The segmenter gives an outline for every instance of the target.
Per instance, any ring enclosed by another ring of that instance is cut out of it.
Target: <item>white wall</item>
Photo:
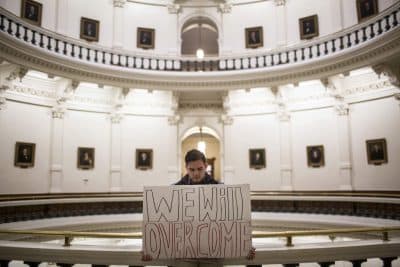
[[[8,101],[6,110],[0,110],[0,145],[1,149],[0,158],[0,194],[26,193],[47,193],[49,189],[50,148],[51,120],[51,113],[49,108],[10,101]],[[35,164],[33,168],[24,168],[14,167],[14,154],[16,142],[21,142],[36,143]]]

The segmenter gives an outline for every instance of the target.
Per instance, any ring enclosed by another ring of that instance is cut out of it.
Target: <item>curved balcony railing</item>
[[[196,266],[212,266],[213,262],[220,264],[252,264],[249,266],[261,266],[261,264],[281,264],[285,267],[293,267],[305,262],[315,262],[320,266],[327,267],[335,264],[335,261],[349,261],[352,265],[358,267],[369,258],[380,258],[384,267],[392,267],[392,262],[398,258],[400,249],[400,240],[397,238],[389,239],[389,232],[399,231],[400,227],[382,227],[368,228],[361,228],[276,232],[260,232],[252,234],[253,238],[266,238],[277,237],[286,239],[285,245],[270,247],[258,247],[255,260],[250,260],[237,258],[233,259],[221,259],[217,261],[210,259],[190,259],[189,262],[196,263]],[[69,267],[77,263],[95,266],[121,265],[138,266],[165,265],[174,266],[176,262],[185,260],[164,260],[142,261],[140,248],[108,246],[96,246],[71,245],[71,241],[76,237],[94,238],[141,239],[141,233],[107,233],[85,232],[17,230],[0,230],[2,237],[0,243],[0,262],[2,267],[7,267],[12,260],[21,260],[30,267],[36,267],[43,262],[52,262],[60,266],[65,266]],[[331,240],[339,235],[357,233],[381,233],[381,238],[358,241],[346,241],[324,244],[320,243],[316,244],[298,245],[293,243],[293,237],[305,236],[328,235]],[[27,242],[21,241],[9,241],[11,236],[21,235],[25,238],[31,236],[41,236],[64,237],[64,245]],[[210,265],[201,265],[202,261]]]
[[[206,58],[202,60],[192,58],[178,57],[154,56],[135,54],[127,51],[110,49],[69,38],[30,24],[4,9],[0,7],[0,33],[48,53],[84,63],[97,64],[108,66],[116,66],[129,69],[182,72],[191,71],[225,71],[258,69],[304,62],[314,59],[319,59],[331,56],[347,49],[362,45],[367,42],[378,38],[387,32],[398,29],[399,21],[400,1],[369,20],[337,33],[300,44],[258,54],[238,55],[230,57]]]

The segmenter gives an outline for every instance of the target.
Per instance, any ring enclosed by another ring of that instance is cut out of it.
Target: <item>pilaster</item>
[[[50,182],[50,193],[57,193],[62,192],[63,172],[63,145],[64,123],[64,115],[66,110],[65,105],[65,101],[58,101],[56,105],[52,108],[52,116],[53,120],[52,125],[51,155]]]
[[[277,112],[277,116],[279,121],[280,139],[280,171],[281,181],[280,190],[293,190],[292,171],[292,157],[291,130],[290,113],[287,107],[285,100],[281,94],[278,90],[277,99],[278,103]]]
[[[123,31],[124,11],[124,5],[125,7],[126,0],[113,0],[113,6],[114,4],[113,11],[113,48],[123,48]]]

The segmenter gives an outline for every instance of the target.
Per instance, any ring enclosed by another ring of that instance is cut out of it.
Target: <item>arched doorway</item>
[[[199,16],[190,19],[186,22],[184,24],[181,31],[181,55],[186,56],[196,56],[196,52],[200,47],[204,52],[204,56],[209,57],[218,56],[219,52],[218,37],[218,29],[216,25],[213,21],[205,17]]]
[[[184,157],[187,152],[192,149],[197,149],[202,150],[206,157],[208,165],[207,172],[220,182],[221,178],[221,170],[220,145],[220,141],[218,136],[216,132],[212,129],[208,127],[204,126],[197,126],[188,130],[183,137],[181,142],[181,152],[183,156],[181,162],[182,177],[186,173],[185,166]]]

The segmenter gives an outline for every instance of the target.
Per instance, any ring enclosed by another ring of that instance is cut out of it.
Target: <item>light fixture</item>
[[[198,27],[199,39],[199,47],[196,51],[196,57],[199,59],[203,59],[204,57],[204,50],[200,47],[202,46],[201,29],[201,24],[200,22]]]
[[[199,127],[200,133],[200,140],[197,144],[197,149],[203,153],[204,154],[206,154],[206,144],[204,140],[203,141],[202,131],[202,127]]]

